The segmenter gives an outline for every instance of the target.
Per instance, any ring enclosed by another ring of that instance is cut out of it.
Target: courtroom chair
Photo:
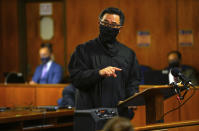
[[[74,107],[75,105],[75,100],[76,88],[71,84],[69,85],[63,89],[62,95],[62,99],[61,97],[57,102],[58,102],[58,106],[62,107],[69,106]]]

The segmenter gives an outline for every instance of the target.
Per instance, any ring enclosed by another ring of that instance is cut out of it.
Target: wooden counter
[[[12,107],[27,106],[31,106],[50,105],[57,105],[57,100],[62,97],[62,90],[69,84],[39,84],[35,85],[23,84],[7,84],[9,85],[0,84],[0,107]]]

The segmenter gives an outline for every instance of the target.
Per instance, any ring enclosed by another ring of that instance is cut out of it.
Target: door
[[[27,76],[29,81],[32,77],[36,68],[40,63],[39,53],[40,45],[43,43],[51,43],[53,46],[53,53],[55,62],[61,65],[65,72],[65,37],[65,29],[64,2],[62,1],[50,1],[40,2],[32,0],[31,2],[26,2],[25,5],[26,19],[25,17],[26,23],[26,38],[27,42],[26,49],[27,55],[26,59],[27,65]]]

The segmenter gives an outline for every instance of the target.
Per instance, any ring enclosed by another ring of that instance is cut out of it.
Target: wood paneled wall
[[[176,1],[170,0],[165,1],[161,0],[153,0],[149,1],[145,0],[132,0],[130,1],[125,1],[121,2],[121,8],[124,12],[126,16],[126,25],[123,31],[121,31],[120,39],[123,42],[128,46],[132,48],[136,53],[140,64],[144,65],[148,65],[154,68],[159,69],[163,68],[166,66],[167,62],[167,58],[166,56],[169,51],[172,50],[176,49],[176,14],[175,12],[176,8]],[[137,32],[139,31],[149,31],[151,35],[151,45],[148,47],[140,47],[138,46],[136,41],[137,37]]]
[[[0,3],[0,82],[4,81],[3,80],[3,73],[12,71],[15,72],[19,71],[19,55],[18,36],[18,22],[17,1],[15,0],[1,0]]]
[[[177,16],[178,20],[177,25],[177,29],[180,30],[186,29],[194,31],[193,32],[193,41],[194,43],[192,47],[180,47],[179,45],[179,50],[182,54],[182,62],[186,64],[188,64],[194,66],[199,72],[199,59],[198,61],[199,55],[199,12],[199,0],[178,0],[178,8],[177,12],[178,12]]]
[[[59,52],[61,45],[56,49],[54,50],[55,54],[58,59],[60,64],[67,63],[61,66],[67,66],[70,59],[70,57],[76,46],[98,36],[99,32],[98,19],[99,14],[104,8],[112,6],[120,8],[124,13],[126,18],[124,28],[120,32],[118,39],[123,43],[134,50],[136,53],[140,64],[150,66],[156,69],[161,69],[167,66],[167,53],[172,50],[178,50],[182,52],[183,64],[193,65],[199,71],[199,61],[197,60],[199,47],[198,40],[199,42],[199,19],[198,15],[199,7],[199,0],[116,0],[112,1],[108,0],[64,0],[65,8],[66,28],[66,35],[64,36],[66,40],[65,45],[63,45],[64,51]],[[1,41],[0,48],[0,80],[2,83],[2,73],[9,71],[19,71],[20,67],[19,57],[18,26],[18,0],[1,0],[0,18],[0,43]],[[194,36],[194,45],[191,47],[181,47],[178,43],[178,31],[184,29],[192,29]],[[151,35],[151,45],[148,47],[139,47],[137,44],[137,31],[149,31]],[[63,57],[64,53],[67,56]],[[36,54],[35,57],[39,57]]]
[[[121,1],[117,0],[113,1],[85,0],[81,2],[77,0],[68,0],[67,5],[67,61],[69,61],[70,57],[76,46],[98,36],[98,26],[97,19],[100,12],[105,8],[111,6],[117,7],[121,9],[124,13],[126,18],[124,27],[121,31],[118,38],[124,44],[133,49],[136,53],[140,64],[150,66],[155,69],[162,69],[167,66],[167,55],[169,51],[175,50],[179,50],[182,54],[183,59],[182,63],[187,64],[193,66],[199,71],[198,61],[196,61],[198,54],[199,47],[198,42],[198,22],[199,17],[197,17],[199,6],[199,0],[149,0],[123,0]],[[178,43],[178,31],[184,29],[193,29],[194,35],[194,45],[191,47],[180,47]],[[137,44],[137,31],[149,31],[151,35],[151,45],[148,47],[139,47]]]

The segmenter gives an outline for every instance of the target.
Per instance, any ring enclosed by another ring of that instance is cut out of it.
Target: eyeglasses
[[[124,26],[118,24],[112,23],[114,24],[109,24],[109,22],[107,21],[103,21],[101,19],[99,23],[102,25],[113,28],[120,28]]]

